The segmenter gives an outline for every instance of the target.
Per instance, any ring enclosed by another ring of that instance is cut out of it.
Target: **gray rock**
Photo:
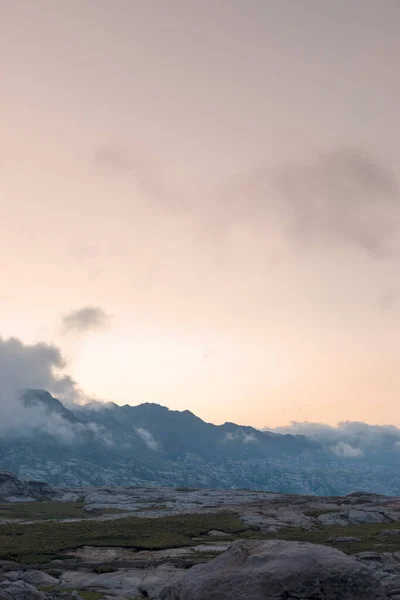
[[[210,530],[207,535],[210,537],[223,538],[223,537],[226,538],[232,537],[232,534],[217,530]]]
[[[382,510],[364,510],[355,508],[351,508],[348,514],[348,518],[349,524],[354,524],[352,525],[361,524],[386,523],[393,521],[390,517]]]
[[[116,595],[118,594],[124,597],[138,597],[158,598],[161,591],[167,586],[173,585],[185,575],[186,571],[175,567],[167,563],[155,567],[151,567],[142,569],[138,568],[122,568],[115,572],[100,574],[96,574],[91,571],[78,571],[68,570],[63,573],[61,577],[61,586],[67,588],[72,588],[94,590],[98,591],[104,594]]]
[[[38,590],[33,586],[21,580],[16,581],[6,581],[0,582],[0,600],[82,600],[81,596],[76,592],[68,593],[60,591],[46,592],[42,592]]]
[[[54,586],[58,584],[59,580],[43,571],[35,570],[29,570],[17,574],[16,580],[20,580],[37,587],[40,586]]]
[[[0,600],[47,600],[47,595],[39,591],[33,586],[26,583],[22,581],[5,581],[0,583]]]
[[[317,517],[318,522],[324,525],[337,525],[341,526],[361,524],[386,523],[391,522],[392,518],[383,511],[371,509],[372,510],[365,510],[358,508],[351,508],[350,510],[341,512],[333,512],[322,514]]]
[[[239,541],[233,544],[227,552],[206,564],[196,566],[189,570],[179,583],[164,590],[160,595],[161,600],[282,600],[307,600],[311,598],[318,600],[386,600],[383,588],[372,572],[352,558],[333,548],[305,543],[271,540],[260,542]]]
[[[385,537],[386,536],[400,536],[400,529],[391,529],[387,530],[383,530],[379,532],[379,536]]]
[[[53,487],[44,482],[30,481],[21,481],[11,472],[0,470],[0,499],[7,501],[27,501],[48,499],[54,496],[55,492]]]
[[[373,570],[376,576],[381,582],[388,595],[393,594],[393,590],[400,594],[400,572],[399,553],[391,553],[384,552],[380,553],[368,552],[360,552],[353,557],[369,568],[369,570]]]

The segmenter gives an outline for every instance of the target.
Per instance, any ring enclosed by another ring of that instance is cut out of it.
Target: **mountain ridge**
[[[24,479],[42,480],[58,486],[129,485],[162,485],[204,488],[248,488],[290,493],[325,495],[343,495],[357,489],[386,494],[400,494],[400,468],[400,454],[393,439],[389,444],[389,434],[373,452],[356,452],[349,456],[337,454],[334,444],[314,440],[304,435],[270,432],[229,422],[219,425],[205,422],[190,411],[175,411],[159,404],[147,403],[134,406],[109,403],[103,407],[96,404],[81,406],[65,405],[45,390],[27,390],[22,396],[19,408],[22,418],[27,410],[25,426],[21,430],[0,434],[0,469],[12,471]],[[35,419],[31,419],[32,411],[36,411]]]

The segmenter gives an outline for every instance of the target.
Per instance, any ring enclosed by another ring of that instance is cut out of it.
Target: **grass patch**
[[[103,598],[103,594],[95,591],[75,589],[76,588],[62,588],[55,586],[39,586],[37,589],[40,591],[47,592],[58,591],[67,592],[71,593],[71,592],[75,591],[79,593],[83,600],[100,600]]]
[[[121,509],[107,508],[89,512],[85,511],[83,502],[79,501],[75,502],[47,501],[33,501],[31,502],[22,503],[17,502],[11,503],[0,503],[0,519],[16,519],[33,521],[40,520],[61,520],[71,518],[83,519],[102,514],[112,514],[126,512]]]
[[[100,593],[95,591],[85,590],[77,590],[79,594],[82,598],[84,600],[100,600],[103,598],[103,594]]]
[[[0,526],[0,558],[14,560],[30,564],[49,561],[55,558],[63,557],[63,551],[70,550],[85,546],[115,546],[133,548],[139,550],[159,550],[193,545],[192,538],[206,535],[211,529],[221,529],[228,533],[238,534],[244,531],[244,526],[237,516],[231,513],[201,514],[170,516],[158,519],[149,519],[129,517],[112,521],[83,521],[70,523],[54,522],[37,522],[30,525],[10,524]]]
[[[93,568],[93,572],[97,574],[102,574],[115,572],[118,570],[116,566],[109,564],[104,564],[102,565],[97,565],[97,566]]]
[[[366,524],[342,526],[333,526],[323,525],[311,530],[307,530],[299,528],[286,528],[270,537],[274,539],[282,539],[290,541],[301,541],[326,545],[338,548],[348,554],[352,554],[363,551],[386,552],[393,552],[400,551],[400,536],[379,537],[379,533],[384,529],[399,529],[399,523],[378,523],[376,524]],[[352,537],[359,538],[360,541],[338,542],[334,541],[328,542],[328,538],[335,538],[338,537]]]
[[[84,509],[82,502],[41,501],[35,501],[23,503],[16,502],[12,503],[4,503],[0,504],[0,519],[12,519],[35,520],[53,519],[74,518],[84,518],[88,517],[88,513]]]
[[[56,558],[74,558],[64,553],[85,546],[125,547],[137,550],[156,550],[192,546],[194,538],[210,541],[205,537],[210,530],[217,529],[233,535],[230,539],[282,539],[292,541],[302,541],[333,546],[349,554],[367,550],[379,552],[391,552],[400,551],[400,536],[378,536],[383,529],[399,529],[399,523],[367,524],[343,526],[319,525],[309,530],[301,528],[284,528],[274,535],[246,529],[236,514],[225,512],[220,513],[177,515],[154,519],[131,517],[109,521],[94,521],[86,520],[70,523],[53,521],[43,522],[38,521],[30,525],[14,524],[0,525],[0,559],[13,560],[27,564],[46,563]],[[327,541],[330,537],[358,537],[360,541],[341,542]],[[111,572],[116,568],[107,563],[96,567],[98,573]],[[210,555],[203,558],[213,558],[211,550]]]

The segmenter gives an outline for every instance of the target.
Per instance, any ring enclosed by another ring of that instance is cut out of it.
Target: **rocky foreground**
[[[241,490],[205,490],[153,487],[73,488],[57,489],[43,484],[23,483],[9,473],[0,474],[0,600],[51,600],[55,598],[97,600],[153,598],[163,600],[400,600],[400,497],[389,497],[358,492],[342,497],[316,497]]]

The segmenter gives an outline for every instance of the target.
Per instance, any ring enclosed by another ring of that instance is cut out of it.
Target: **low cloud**
[[[5,339],[0,336],[0,400],[4,406],[8,398],[17,395],[26,388],[45,389],[58,396],[70,400],[75,400],[79,394],[78,387],[71,377],[64,373],[66,363],[59,348],[54,345],[44,343],[26,344],[16,338]]]
[[[45,343],[25,344],[17,338],[11,338],[5,339],[0,336],[0,436],[30,436],[35,432],[40,431],[58,438],[65,443],[73,443],[83,434],[90,434],[97,439],[108,445],[113,445],[111,438],[106,438],[104,429],[93,423],[81,423],[76,419],[69,419],[56,410],[51,410],[41,401],[30,402],[27,406],[20,400],[27,389],[45,390],[61,401],[67,406],[75,406],[82,398],[79,388],[72,378],[65,373],[66,364],[59,348]]]
[[[0,433],[15,429],[31,429],[42,421],[42,412],[38,407],[26,408],[20,402],[21,395],[26,388],[43,389],[68,402],[73,402],[79,398],[79,391],[75,382],[63,372],[66,365],[59,349],[55,346],[42,343],[26,345],[16,338],[5,339],[0,336]],[[54,431],[64,426],[59,420],[59,416],[55,414]]]
[[[313,440],[326,445],[337,455],[351,457],[361,456],[367,453],[382,450],[389,451],[400,446],[400,429],[392,425],[372,425],[362,422],[357,422],[347,421],[341,422],[335,427],[326,424],[307,422],[297,422],[293,421],[290,425],[267,430],[278,433],[298,435],[303,435]]]
[[[356,448],[345,442],[340,442],[335,445],[331,447],[331,451],[335,454],[339,456],[352,458],[359,457],[363,456],[363,452],[360,448]]]
[[[147,429],[143,428],[135,428],[136,433],[140,436],[150,450],[156,451],[160,449],[158,443],[154,437]]]
[[[83,429],[77,430],[81,433],[85,433],[87,431],[91,432],[96,439],[106,445],[110,447],[115,445],[114,441],[111,436],[106,434],[106,431],[104,427],[97,424],[98,423],[90,422],[83,425]]]
[[[81,333],[105,328],[109,323],[109,317],[101,307],[91,306],[86,306],[84,307],[69,313],[62,318],[62,323],[64,331],[69,332],[76,332]]]
[[[243,431],[236,431],[234,432],[228,432],[225,434],[224,441],[236,441],[241,442],[245,444],[253,443],[257,443],[258,441],[257,437],[256,437],[255,433],[247,433]]]
[[[258,441],[256,436],[254,433],[248,434],[244,433],[243,436],[243,442],[246,444],[251,443],[255,443]]]

